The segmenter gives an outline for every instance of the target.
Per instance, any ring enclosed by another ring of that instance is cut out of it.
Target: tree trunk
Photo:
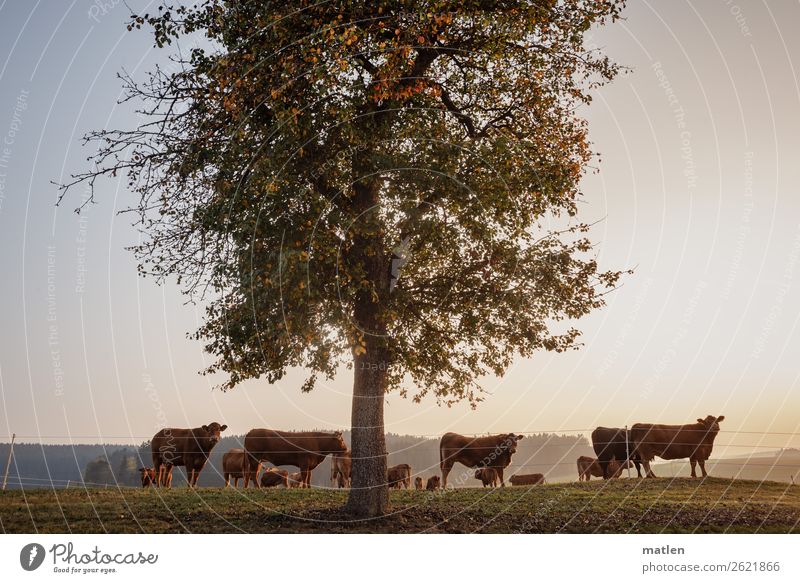
[[[384,429],[384,404],[387,376],[387,364],[382,358],[380,349],[372,342],[368,342],[367,352],[354,358],[354,387],[352,409],[352,483],[346,510],[355,516],[362,517],[373,517],[385,514],[388,509],[388,488],[386,482],[387,462]]]
[[[384,402],[388,381],[387,327],[383,315],[389,287],[390,270],[379,233],[382,228],[378,211],[379,180],[374,180],[354,183],[354,208],[359,221],[353,226],[354,234],[352,261],[363,270],[365,279],[371,284],[369,288],[362,287],[356,297],[353,316],[356,340],[353,347],[354,363],[354,382],[352,412],[352,483],[346,510],[354,516],[363,517],[380,516],[388,511],[388,489],[386,481],[387,463],[384,430]]]

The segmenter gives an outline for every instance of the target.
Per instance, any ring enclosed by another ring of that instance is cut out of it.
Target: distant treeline
[[[138,447],[112,444],[46,445],[18,443],[14,447],[14,456],[9,474],[8,488],[57,487],[74,487],[84,483],[92,487],[115,486],[140,486],[138,468],[153,465],[148,441]],[[519,444],[518,451],[506,473],[506,478],[515,473],[544,473],[550,481],[577,479],[574,460],[581,455],[592,455],[592,449],[584,436],[541,434],[526,436]],[[412,465],[414,473],[427,477],[439,472],[439,439],[388,433],[386,437],[389,465],[404,463]],[[210,460],[199,479],[199,486],[223,486],[222,455],[231,448],[242,447],[243,435],[223,437],[211,453]],[[312,484],[319,486],[330,486],[330,459],[328,458],[313,472]],[[479,484],[465,467],[457,466],[451,479],[456,486],[475,486]],[[174,473],[173,486],[185,484],[185,474],[179,470]],[[8,453],[9,443],[2,443],[0,447],[0,459],[4,465]],[[350,433],[344,432],[344,439],[350,444]]]

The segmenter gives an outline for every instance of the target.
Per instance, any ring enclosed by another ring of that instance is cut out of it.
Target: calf
[[[293,472],[288,474],[287,483],[289,488],[301,488],[305,487],[303,480],[302,472]]]
[[[426,490],[438,490],[441,486],[441,478],[438,476],[432,476],[427,479]]]
[[[239,479],[244,477],[243,469],[244,459],[244,450],[239,448],[234,448],[225,453],[222,458],[223,474],[225,481],[225,488],[229,487],[231,477],[233,480],[233,487],[237,488]]]
[[[540,473],[535,473],[533,474],[521,474],[513,475],[509,480],[513,486],[530,486],[540,484],[544,484],[545,480],[544,475]]]
[[[264,471],[261,477],[260,484],[262,488],[267,488],[281,486],[285,488],[289,488],[289,473],[285,470],[274,468],[269,468]]]
[[[143,488],[146,488],[150,486],[155,486],[155,470],[150,467],[143,467],[138,470],[141,475],[141,483]]]
[[[579,481],[590,481],[591,476],[603,478],[603,471],[602,467],[597,459],[587,456],[580,456],[577,460],[577,465]],[[609,473],[612,478],[618,478],[624,469],[630,468],[633,464],[629,461],[623,464],[613,459],[609,464]]]
[[[499,480],[497,473],[493,468],[480,468],[475,471],[474,477],[482,482],[483,487],[491,486],[492,487],[496,487]]]
[[[406,464],[398,464],[387,469],[387,483],[389,488],[395,488],[400,489],[401,485],[405,489],[409,489],[411,486],[411,479],[412,469],[410,465]]]
[[[414,482],[416,491],[417,490],[422,490],[424,489],[422,477],[418,476],[417,475]]]
[[[352,462],[351,453],[349,450],[341,454],[333,454],[331,461],[331,481],[333,485],[336,485],[340,488],[350,488],[351,480]]]

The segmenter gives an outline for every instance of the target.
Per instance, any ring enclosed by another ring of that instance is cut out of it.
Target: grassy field
[[[800,531],[800,486],[780,483],[717,479],[691,480],[686,478],[555,484],[526,488],[448,490],[439,493],[395,491],[391,493],[392,514],[376,520],[350,521],[339,512],[347,492],[321,489],[303,490],[233,490],[211,489],[161,491],[130,489],[1,491],[0,495],[0,526],[5,533],[100,533],[249,532],[272,533],[316,532],[385,532],[398,533],[441,532],[534,533],[719,532],[750,533],[754,532],[783,533]]]

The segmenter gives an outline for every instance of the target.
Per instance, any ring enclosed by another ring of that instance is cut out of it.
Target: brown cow
[[[287,482],[289,488],[302,488],[304,487],[302,475],[302,472],[291,472],[293,473],[288,473]]]
[[[171,487],[172,477],[172,471],[175,466],[185,466],[187,474],[187,486],[195,487],[200,473],[208,459],[210,452],[220,439],[220,433],[227,429],[227,425],[220,425],[217,421],[201,427],[191,429],[167,428],[161,430],[151,439],[151,448],[157,485],[164,487]]]
[[[587,456],[580,456],[577,460],[577,465],[579,481],[590,481],[591,476],[603,478],[603,469],[598,459]],[[616,460],[609,461],[609,472],[611,478],[619,478],[623,470],[633,466],[632,462],[628,461],[624,464]]]
[[[410,489],[411,485],[411,481],[412,469],[410,465],[406,464],[398,464],[387,469],[387,483],[389,488],[395,488],[400,489],[401,485],[405,489]]]
[[[689,458],[691,467],[691,477],[696,478],[696,464],[699,463],[704,478],[708,475],[705,469],[705,462],[709,457],[712,451],[714,441],[720,429],[718,423],[724,420],[724,416],[715,417],[710,415],[703,419],[697,419],[697,423],[682,425],[671,425],[636,423],[631,428],[631,437],[634,442],[636,453],[640,457],[645,468],[646,477],[656,477],[650,467],[650,462],[657,456],[667,460]]]
[[[289,488],[289,473],[285,470],[274,468],[268,468],[263,473],[261,477],[260,484],[262,488],[267,488],[281,486],[281,485],[285,488]]]
[[[440,476],[436,475],[428,478],[426,485],[426,490],[438,490],[441,486],[441,480]]]
[[[309,489],[312,471],[330,454],[342,454],[348,450],[341,432],[322,432],[318,431],[304,432],[292,432],[267,429],[253,429],[245,435],[244,446],[245,451],[244,466],[246,488],[250,479],[254,479],[262,461],[268,461],[277,466],[290,465],[298,467],[302,475],[301,486]]]
[[[141,483],[143,488],[146,488],[150,486],[155,484],[155,470],[150,467],[143,467],[138,470],[141,475]]]
[[[229,487],[231,477],[233,480],[233,487],[238,489],[238,480],[244,477],[243,472],[244,450],[240,448],[232,448],[223,455],[222,461],[223,471],[223,476],[225,480],[225,488]]]
[[[341,454],[334,454],[331,459],[331,483],[338,486],[340,488],[350,488],[351,480],[352,460],[350,451],[349,450]]]
[[[480,468],[475,471],[474,477],[482,482],[483,487],[489,486],[496,487],[499,480],[497,472],[494,468]]]
[[[511,476],[510,483],[514,486],[530,486],[545,483],[544,475],[540,473],[535,473],[533,474],[519,474]]]
[[[517,444],[524,436],[511,433],[484,437],[468,437],[453,433],[446,433],[440,440],[440,467],[442,474],[442,487],[447,488],[447,477],[456,461],[468,467],[473,468],[489,467],[496,471],[502,486],[505,487],[503,471],[510,464],[512,455],[516,452]]]
[[[414,481],[416,490],[422,490],[424,489],[422,477],[418,476],[417,476]]]

